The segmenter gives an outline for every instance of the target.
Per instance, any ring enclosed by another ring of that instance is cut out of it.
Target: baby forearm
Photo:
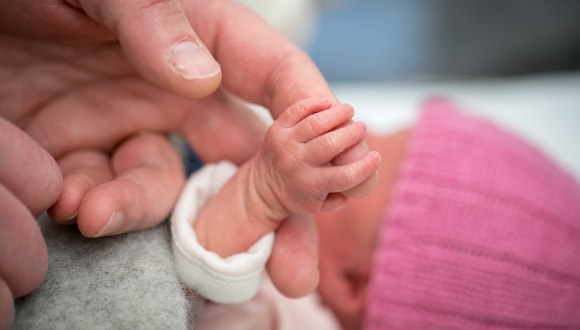
[[[375,152],[368,152],[355,161],[338,166],[333,166],[329,163],[340,154],[350,149],[355,145],[362,142],[366,134],[366,125],[352,122],[354,111],[348,104],[333,107],[330,100],[322,98],[313,98],[304,100],[287,109],[269,128],[261,148],[250,160],[246,162],[199,214],[194,226],[200,244],[208,250],[213,251],[223,257],[245,251],[262,236],[273,230],[292,213],[307,213],[336,210],[345,205],[347,199],[342,193],[374,176],[380,162],[380,156]]]
[[[258,191],[256,182],[257,178],[253,169],[255,158],[242,165],[239,169],[218,192],[202,209],[196,218],[193,226],[199,243],[207,250],[216,253],[223,258],[245,251],[250,247],[260,238],[277,227],[280,219],[272,219],[271,210]]]

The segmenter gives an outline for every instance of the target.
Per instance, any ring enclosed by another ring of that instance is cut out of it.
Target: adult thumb
[[[277,231],[275,241],[271,255],[267,265],[268,272],[273,283],[279,291],[287,297],[294,298],[305,296],[315,290],[319,281],[318,258],[318,238],[316,224],[312,216],[308,214],[292,214],[289,218],[284,221]]]
[[[199,98],[209,95],[217,89],[221,82],[221,71],[220,66],[193,29],[179,0],[79,0],[78,5],[93,19],[117,35],[120,44],[128,59],[134,67],[144,78],[160,87],[184,96]]]

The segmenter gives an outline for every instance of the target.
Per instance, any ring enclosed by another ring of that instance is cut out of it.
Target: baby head
[[[344,329],[387,329],[391,328],[420,329],[435,325],[445,328],[475,328],[506,321],[506,317],[525,315],[527,324],[580,325],[580,315],[573,310],[580,305],[580,290],[571,290],[556,277],[546,278],[546,274],[558,270],[580,279],[580,269],[571,267],[580,249],[580,242],[572,232],[580,234],[580,189],[575,179],[563,171],[542,153],[517,137],[488,122],[461,114],[449,102],[438,100],[427,103],[421,117],[411,130],[388,136],[370,136],[367,141],[371,150],[380,151],[382,158],[378,184],[372,194],[363,199],[350,201],[346,208],[338,212],[318,214],[316,218],[319,229],[320,259],[320,281],[318,292],[324,304],[331,308]],[[552,304],[549,297],[558,297],[562,304]]]
[[[320,280],[318,291],[325,304],[332,309],[342,326],[344,330],[360,328],[367,299],[367,286],[371,275],[374,252],[379,238],[378,232],[382,229],[382,225],[392,188],[396,179],[398,168],[403,156],[409,132],[405,130],[391,135],[371,135],[366,139],[370,149],[378,151],[382,158],[377,185],[371,194],[361,199],[351,199],[345,208],[339,211],[330,213],[320,213],[316,215],[319,235],[320,257]]]

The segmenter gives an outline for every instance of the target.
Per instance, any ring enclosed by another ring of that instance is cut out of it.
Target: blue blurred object
[[[199,169],[203,166],[203,163],[192,150],[188,148],[186,152],[185,161],[185,166],[186,176],[190,175],[194,172]]]
[[[419,68],[423,67],[427,59],[430,39],[425,35],[424,31],[428,30],[429,21],[428,8],[420,1],[357,0],[359,1],[344,1],[322,8],[314,35],[307,50],[328,80],[338,80],[382,79],[389,77],[405,76]]]
[[[489,76],[509,76],[553,71],[580,70],[580,0],[495,0],[477,1],[455,0],[328,0],[329,4],[323,5],[320,10],[318,24],[306,49],[329,81],[378,81],[466,78]]]

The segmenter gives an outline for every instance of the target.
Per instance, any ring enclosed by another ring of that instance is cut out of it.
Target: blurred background
[[[337,0],[319,1],[317,21],[310,37],[305,43],[305,47],[328,79],[332,81],[359,80],[389,81],[398,80],[478,77],[482,76],[517,75],[541,72],[580,69],[580,1],[572,0]]]
[[[371,131],[387,133],[412,124],[424,99],[436,95],[450,98],[468,111],[493,120],[523,136],[537,145],[580,179],[580,50],[580,1],[574,0],[290,0],[239,0],[253,8],[310,54],[341,101],[353,104],[359,120],[365,121]]]

